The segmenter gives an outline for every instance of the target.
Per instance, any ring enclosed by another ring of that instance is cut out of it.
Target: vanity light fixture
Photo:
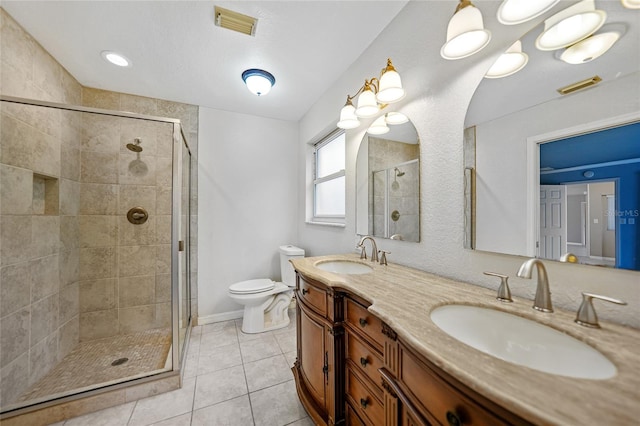
[[[548,11],[560,1],[558,0],[540,0],[536,1],[528,0],[504,0],[500,6],[497,13],[497,18],[499,22],[505,25],[514,25],[526,22],[539,16]]]
[[[375,120],[369,128],[368,127],[367,133],[374,135],[381,135],[389,132],[390,130],[385,119],[385,115],[382,115]]]
[[[523,69],[528,62],[528,55],[522,52],[522,45],[520,40],[517,40],[513,45],[495,61],[486,74],[484,78],[500,78],[509,76]]]
[[[560,59],[569,64],[580,64],[589,62],[599,57],[608,51],[617,41],[621,35],[618,31],[614,31],[598,33],[591,36],[569,47],[560,55]]]
[[[131,67],[131,61],[121,54],[111,51],[102,51],[101,56],[108,62],[114,65],[121,67]]]
[[[465,58],[478,52],[488,44],[491,38],[491,33],[484,28],[482,14],[469,0],[460,0],[455,12],[448,24],[446,42],[442,47],[440,53],[443,58],[449,60],[455,60]]]
[[[622,3],[624,7],[631,9],[640,9],[640,0],[621,0]]]
[[[275,77],[269,72],[259,69],[247,69],[242,74],[242,78],[250,92],[251,92],[258,96],[265,95],[270,91],[275,82]]]
[[[549,18],[545,20],[543,33],[538,36],[535,43],[536,47],[540,50],[545,51],[549,51],[558,49],[572,45],[586,38],[601,28],[605,21],[607,16],[605,11],[595,9],[595,4],[594,0],[582,0],[581,2],[569,7]]]
[[[407,116],[401,113],[397,112],[390,112],[385,114],[385,121],[387,124],[394,125],[403,124],[408,122],[409,120]]]
[[[393,65],[391,59],[387,59],[387,67],[381,70],[380,77],[374,77],[365,81],[363,85],[358,90],[354,96],[347,95],[347,100],[340,113],[340,119],[336,126],[343,129],[353,129],[360,125],[358,118],[367,118],[375,116],[378,112],[388,104],[396,102],[404,98],[405,92],[402,86],[401,79]],[[355,108],[352,101],[357,95],[357,103]]]

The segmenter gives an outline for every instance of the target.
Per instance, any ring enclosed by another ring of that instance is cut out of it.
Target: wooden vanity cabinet
[[[303,405],[316,425],[330,425],[343,424],[345,416],[344,393],[335,391],[341,389],[344,382],[344,330],[342,324],[343,316],[343,295],[321,283],[304,277],[297,272],[296,276],[297,318],[297,359],[292,369],[296,384],[298,394]]]

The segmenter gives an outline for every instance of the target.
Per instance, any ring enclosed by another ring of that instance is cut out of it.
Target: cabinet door
[[[299,330],[300,341],[298,345],[300,357],[300,369],[308,388],[311,393],[314,400],[322,407],[326,407],[326,396],[325,392],[327,375],[326,370],[328,355],[325,343],[325,338],[324,325],[307,314],[304,309],[299,309],[300,321],[300,332]]]

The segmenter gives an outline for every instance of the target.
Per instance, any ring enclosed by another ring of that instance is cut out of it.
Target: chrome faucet
[[[361,255],[361,259],[362,258],[366,259],[366,252],[365,248],[364,243],[366,240],[370,240],[372,245],[372,249],[371,260],[373,262],[378,261],[378,251],[376,243],[373,237],[367,235],[363,237],[362,237],[360,241],[357,246],[357,247],[362,249]]]
[[[534,264],[537,268],[537,286],[533,308],[543,312],[553,312],[548,280],[546,269],[540,259],[532,258],[523,263],[517,273],[518,277],[530,279],[532,275],[532,271]]]

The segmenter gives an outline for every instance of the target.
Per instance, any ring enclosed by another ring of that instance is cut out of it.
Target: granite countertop
[[[636,424],[640,418],[640,330],[602,321],[600,329],[591,329],[574,323],[575,313],[557,309],[552,313],[543,313],[532,309],[532,300],[514,297],[514,303],[502,303],[495,299],[496,291],[445,278],[415,269],[391,263],[386,266],[360,259],[356,254],[346,254],[304,258],[292,260],[294,267],[306,277],[317,280],[331,287],[342,288],[370,302],[369,310],[393,329],[404,342],[433,363],[469,387],[517,415],[536,424],[581,425],[625,425]],[[608,380],[578,379],[549,374],[500,360],[455,340],[434,324],[429,315],[434,308],[448,304],[465,304],[496,309],[540,322],[581,340],[600,351],[616,365],[619,374]],[[373,273],[358,275],[335,274],[318,269],[314,265],[329,260],[345,260],[365,263],[373,268]]]

